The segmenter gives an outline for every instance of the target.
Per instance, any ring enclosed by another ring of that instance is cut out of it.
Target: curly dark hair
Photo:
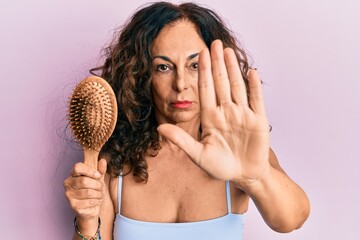
[[[177,5],[167,2],[157,2],[142,8],[136,12],[120,30],[108,48],[104,49],[106,60],[102,66],[92,69],[91,74],[100,69],[102,78],[107,80],[112,87],[116,95],[118,103],[118,117],[116,127],[113,134],[101,150],[101,155],[107,154],[111,159],[108,163],[108,172],[113,176],[132,173],[138,182],[147,182],[148,177],[146,157],[155,156],[160,149],[160,139],[157,130],[158,123],[155,117],[151,91],[152,66],[151,45],[165,25],[181,20],[187,20],[193,23],[208,48],[214,40],[219,39],[223,42],[224,47],[229,47],[235,50],[246,85],[248,81],[247,76],[249,65],[245,51],[241,48],[238,42],[219,15],[212,10],[193,3],[184,3]],[[129,172],[122,173],[124,165],[129,166]]]

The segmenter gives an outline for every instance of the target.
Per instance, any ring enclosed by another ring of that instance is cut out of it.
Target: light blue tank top
[[[198,240],[202,239],[211,240],[243,240],[244,214],[239,214],[231,213],[231,208],[230,185],[228,181],[226,183],[226,191],[228,214],[224,216],[213,219],[201,221],[180,223],[145,222],[128,218],[120,214],[122,189],[122,177],[119,177],[118,186],[118,212],[115,219],[114,226],[114,240]]]

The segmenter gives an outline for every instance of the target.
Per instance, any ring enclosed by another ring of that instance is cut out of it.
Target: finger
[[[215,40],[211,45],[211,64],[214,84],[217,102],[219,105],[230,102],[231,100],[230,86],[226,66],[224,60],[223,43],[219,40]]]
[[[229,78],[231,93],[231,97],[234,103],[240,104],[243,106],[248,106],[247,94],[246,89],[245,83],[241,73],[239,64],[235,54],[234,50],[230,48],[226,48],[224,51],[224,58]]]
[[[67,191],[66,193],[66,197],[69,199],[76,199],[80,200],[93,199],[102,199],[103,197],[103,192],[92,189],[75,189],[77,190]]]
[[[210,55],[208,50],[207,48],[202,50],[199,54],[199,79],[198,84],[201,110],[208,109],[206,108],[216,107],[216,99],[213,80],[212,78],[211,65]]]
[[[253,111],[259,114],[264,115],[265,115],[265,109],[262,92],[262,88],[261,81],[258,74],[256,70],[251,69],[249,72],[249,99],[250,106]]]
[[[199,165],[200,163],[200,158],[203,147],[201,143],[197,141],[191,136],[181,128],[171,124],[163,124],[158,127],[158,132],[164,137],[182,149],[195,163]]]
[[[71,208],[80,213],[81,214],[82,214],[81,212],[85,209],[90,208],[97,207],[102,204],[102,200],[96,199],[88,199],[84,200],[72,199],[70,202],[70,204]]]
[[[77,216],[88,217],[98,217],[100,208],[97,206],[95,206],[93,207],[77,209],[74,209],[75,212]]]
[[[67,182],[65,188],[70,189],[68,188],[75,189],[91,189],[96,190],[102,192],[104,188],[104,182],[100,180],[96,180],[88,177],[82,176],[78,177],[76,177]]]
[[[71,173],[71,176],[75,177],[80,176],[85,176],[90,177],[95,179],[99,179],[101,177],[101,173],[98,171],[94,169],[88,165],[83,163],[84,162],[79,162],[75,164]]]
[[[107,161],[104,159],[100,159],[98,163],[98,170],[101,175],[101,179],[104,180],[105,178],[105,176],[107,168]]]

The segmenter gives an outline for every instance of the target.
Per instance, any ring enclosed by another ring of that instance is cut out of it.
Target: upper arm
[[[110,188],[111,184],[110,183],[111,178],[109,174],[105,174],[105,189],[104,196],[100,211],[101,226],[100,230],[102,238],[105,239],[113,239],[113,226],[115,214],[114,213],[114,205],[111,199],[110,192]]]

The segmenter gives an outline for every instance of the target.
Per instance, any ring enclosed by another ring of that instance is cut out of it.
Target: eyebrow
[[[156,58],[160,58],[173,64],[174,64],[173,62],[169,57],[161,55],[157,55],[153,57],[152,60],[154,60]],[[187,57],[187,60],[190,60],[198,56],[200,54],[198,53],[194,53],[190,55]]]

